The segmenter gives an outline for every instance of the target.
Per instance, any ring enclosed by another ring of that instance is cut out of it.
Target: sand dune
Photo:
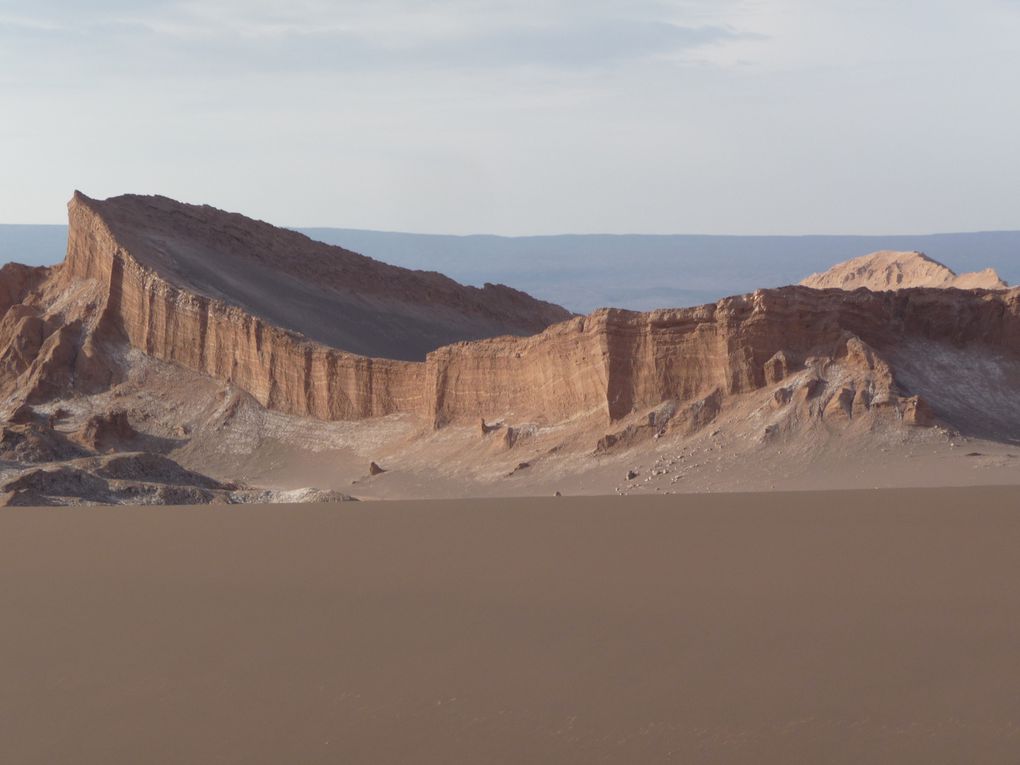
[[[372,763],[848,763],[1013,763],[1020,748],[1020,625],[1019,488],[961,490],[721,495],[675,497],[368,503],[334,507],[27,509],[0,512],[0,677],[0,761],[7,763]]]

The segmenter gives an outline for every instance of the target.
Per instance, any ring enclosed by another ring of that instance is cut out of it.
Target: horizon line
[[[546,234],[503,234],[478,232],[461,234],[368,228],[334,225],[280,225],[269,223],[277,227],[299,232],[314,230],[346,231],[363,233],[463,239],[474,238],[519,239],[564,238],[596,237],[603,238],[746,238],[800,239],[815,238],[897,238],[1008,234],[1020,234],[1020,228],[960,230],[896,233],[695,233],[674,232],[670,233],[612,232],[566,232]],[[68,223],[24,223],[0,222],[1,227],[33,227],[66,228]]]

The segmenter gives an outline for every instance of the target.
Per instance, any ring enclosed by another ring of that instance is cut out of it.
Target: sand
[[[370,503],[338,506],[46,509],[0,511],[0,763],[444,763],[1016,763],[1020,743],[1020,488],[960,489]]]

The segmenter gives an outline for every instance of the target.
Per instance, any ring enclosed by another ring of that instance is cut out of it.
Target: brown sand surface
[[[1020,488],[998,488],[366,503],[325,507],[20,509],[0,511],[0,763],[25,763],[633,763],[1017,763],[1020,756]]]

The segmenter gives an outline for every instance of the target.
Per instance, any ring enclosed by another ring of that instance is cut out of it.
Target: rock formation
[[[957,274],[945,266],[919,252],[880,251],[838,264],[823,273],[816,273],[804,279],[800,284],[817,289],[836,288],[846,290],[865,288],[875,291],[883,291],[919,287],[971,289],[1003,289],[1008,286],[992,268],[977,272]]]
[[[181,205],[162,198],[122,197],[100,203],[76,193],[69,205],[68,257],[49,279],[52,303],[59,299],[76,308],[49,327],[41,325],[37,310],[11,318],[30,323],[10,330],[26,348],[11,350],[11,371],[21,375],[28,367],[26,355],[49,358],[34,386],[42,397],[65,381],[46,371],[66,365],[75,343],[83,350],[75,356],[74,371],[80,385],[108,383],[114,373],[95,360],[102,338],[122,335],[131,346],[159,359],[183,365],[237,385],[271,408],[328,419],[355,419],[422,407],[423,366],[397,360],[420,356],[446,342],[497,334],[530,334],[570,315],[564,310],[503,286],[464,287],[440,275],[395,268],[336,247],[317,244],[304,236],[210,208]],[[19,271],[16,299],[29,292]]]
[[[107,347],[120,341],[155,358],[201,372],[246,391],[268,409],[326,420],[354,420],[398,413],[413,413],[437,427],[452,422],[488,420],[555,422],[593,413],[610,422],[665,401],[691,402],[717,389],[730,396],[775,384],[813,356],[826,355],[852,335],[879,354],[913,339],[958,343],[980,342],[1014,354],[1020,345],[1018,291],[954,292],[925,289],[835,295],[804,287],[763,290],[701,307],[640,313],[611,309],[565,320],[529,337],[502,336],[435,347],[422,363],[357,355],[298,333],[295,318],[254,292],[247,268],[284,280],[296,272],[358,298],[355,288],[368,292],[366,298],[420,308],[433,300],[437,316],[449,318],[455,305],[471,316],[508,317],[514,305],[537,311],[529,320],[540,326],[564,312],[515,293],[509,301],[503,288],[493,288],[497,308],[487,307],[477,294],[435,275],[402,272],[337,248],[321,247],[301,236],[209,208],[180,205],[161,198],[125,197],[97,203],[77,193],[69,205],[71,222],[67,262],[51,270],[10,269],[0,275],[0,294],[12,302],[0,321],[2,383],[9,394],[19,390],[26,401],[43,401],[70,390],[90,390],[113,382],[120,373]],[[945,280],[948,270],[916,254],[906,259],[879,255],[864,260],[892,268],[914,263],[910,279]],[[334,337],[326,325],[345,324],[344,315],[316,314],[316,337]],[[339,258],[336,271],[315,264],[315,258]],[[244,287],[225,284],[235,268]],[[380,274],[394,279],[391,293],[377,279]],[[313,254],[290,252],[287,245],[308,247]],[[217,245],[233,255],[221,259],[211,250]],[[366,337],[386,333],[377,327],[365,329]],[[268,316],[244,308],[255,302]],[[295,300],[286,287],[278,299]]]
[[[875,358],[883,359],[910,343],[978,344],[1014,356],[1020,352],[1020,291],[950,292],[939,290],[909,290],[896,293],[857,292],[837,295],[801,287],[788,287],[731,298],[697,308],[637,313],[609,309],[563,323],[531,338],[488,340],[445,347],[429,355],[425,370],[432,402],[426,413],[435,424],[506,415],[552,423],[595,411],[611,422],[670,400],[691,402],[719,388],[728,397],[776,384],[793,371],[804,369],[813,357],[838,356],[853,337]]]
[[[354,499],[341,493],[307,489],[302,491],[280,492],[244,488],[231,483],[224,483],[184,468],[165,456],[148,453],[123,453],[96,457],[83,457],[54,465],[34,467],[0,483],[0,506],[34,506],[80,504],[169,504],[186,505],[215,503],[226,504],[265,502],[330,502],[349,501]]]
[[[121,410],[90,416],[74,435],[75,440],[87,448],[97,452],[115,451],[122,451],[133,440],[137,437],[137,433],[130,424],[127,413]]]
[[[138,417],[106,401],[98,411],[78,405],[73,421],[57,433],[58,405],[115,389],[147,358],[221,384],[221,404],[209,403],[222,426],[253,408],[324,421],[356,421],[392,415],[412,416],[427,430],[463,423],[477,439],[499,428],[502,437],[488,442],[503,453],[533,448],[542,427],[588,423],[601,432],[584,446],[600,456],[632,447],[645,439],[685,438],[705,430],[742,397],[764,396],[763,442],[789,436],[812,422],[843,429],[882,419],[905,425],[980,423],[983,432],[1020,437],[1020,416],[1011,405],[993,411],[985,397],[980,407],[968,403],[965,385],[954,389],[933,362],[975,348],[994,364],[1020,366],[1020,289],[1004,289],[995,275],[957,275],[917,253],[878,253],[804,280],[807,285],[763,290],[694,308],[639,313],[605,308],[582,318],[505,287],[466,288],[437,274],[400,269],[233,214],[152,197],[120,197],[100,203],[76,193],[69,205],[68,259],[56,268],[33,269],[12,264],[0,269],[0,401],[9,418],[0,448],[23,467],[62,460],[59,468],[37,467],[4,482],[9,501],[47,500],[46,484],[115,501],[192,497],[193,501],[241,501],[258,495],[174,471],[160,456],[134,456],[131,464],[180,478],[181,493],[152,487],[144,475],[110,477],[107,450],[172,449],[190,433],[183,421],[169,422],[155,441],[145,433],[145,411]],[[1013,371],[984,379],[1009,386]],[[813,287],[869,288],[850,292]]]
[[[568,311],[505,286],[488,284],[481,288],[463,286],[438,273],[401,269],[335,246],[318,243],[301,234],[209,207],[182,204],[166,198],[127,195],[98,202],[76,192],[69,205],[69,243],[65,273],[75,279],[95,279],[107,286],[114,311],[135,340],[153,345],[195,343],[214,353],[217,345],[236,339],[217,325],[242,316],[256,317],[264,324],[327,346],[363,356],[403,360],[422,360],[428,351],[453,342],[499,335],[530,335],[570,316]],[[262,327],[255,325],[243,329],[255,335],[263,332]],[[192,330],[197,333],[187,340],[182,334]]]

